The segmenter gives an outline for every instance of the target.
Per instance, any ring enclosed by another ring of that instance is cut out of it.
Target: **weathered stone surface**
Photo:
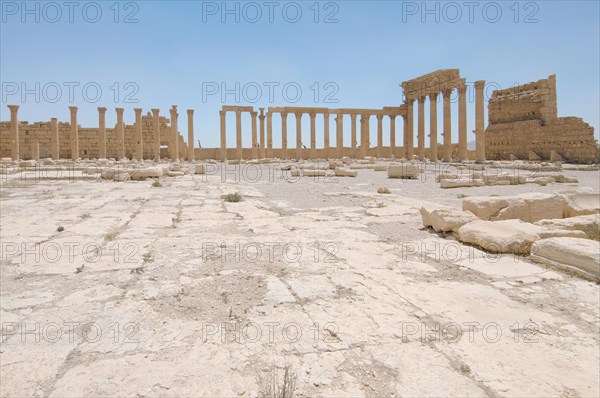
[[[477,220],[466,224],[459,228],[457,232],[460,241],[476,245],[491,252],[500,253],[528,254],[533,243],[540,239],[539,235],[526,232],[513,226],[495,222],[481,220]]]
[[[580,270],[597,278],[600,276],[600,242],[588,239],[561,237],[540,240],[533,245],[531,255],[532,259],[548,264]]]
[[[166,172],[166,176],[171,177],[176,177],[183,176],[186,174],[182,171],[175,171],[169,170]]]
[[[581,191],[561,192],[558,194],[564,199],[563,217],[572,217],[582,215],[593,214],[600,213],[600,193],[586,190],[579,190]],[[545,218],[551,218],[550,216]]]
[[[420,169],[417,164],[405,163],[407,164],[395,165],[390,165],[388,168],[388,177],[391,178],[416,179],[420,176]]]
[[[160,167],[150,167],[148,168],[142,168],[136,169],[130,172],[130,176],[132,180],[143,180],[147,178],[158,178],[162,177],[164,173],[164,169]]]
[[[438,209],[430,212],[426,208],[422,207],[420,210],[422,217],[423,227],[432,227],[437,232],[446,232],[451,231],[455,232],[463,225],[473,221],[478,220],[476,216],[470,212],[464,211],[457,209]]]
[[[204,165],[205,164],[196,164],[195,167],[195,174],[205,174],[206,172]]]
[[[342,177],[355,177],[359,174],[358,173],[356,170],[352,170],[343,168],[339,168],[335,170],[335,176]]]
[[[588,238],[584,231],[547,227],[534,224],[515,219],[508,220],[496,221],[495,223],[500,225],[507,226],[526,233],[538,235],[540,239],[544,239],[552,237],[565,237]]]
[[[561,219],[546,219],[538,221],[534,224],[549,228],[554,228],[566,230],[576,230],[583,231],[587,236],[590,239],[600,240],[600,214],[593,214],[589,215],[585,215],[572,217]]]
[[[498,220],[515,219],[519,219],[523,221],[532,222],[547,218],[562,218],[563,214],[563,201],[561,197],[557,195],[540,193],[529,193],[518,196],[502,197],[472,197],[463,199],[463,210],[470,211],[481,219],[494,221]]]
[[[126,181],[130,179],[130,175],[129,173],[122,170],[116,169],[109,169],[102,172],[101,177],[103,179],[111,180],[116,181]]]
[[[463,178],[459,178],[455,179],[440,179],[440,187],[445,189],[449,188],[470,187],[476,187],[485,185],[483,181],[479,179]]]

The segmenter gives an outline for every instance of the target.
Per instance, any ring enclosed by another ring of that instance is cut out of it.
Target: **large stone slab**
[[[440,187],[444,189],[450,188],[469,187],[477,187],[485,185],[483,181],[479,179],[474,179],[466,177],[468,178],[444,179],[446,178],[440,179]]]
[[[560,192],[559,194],[563,199],[563,217],[571,217],[583,215],[600,213],[600,193],[584,190],[586,191],[580,190],[582,191]],[[551,218],[550,216],[545,218]]]
[[[422,207],[420,210],[422,217],[423,227],[432,227],[437,232],[448,232],[450,231],[455,232],[463,225],[473,221],[478,220],[476,216],[470,212],[462,211],[458,209],[438,209],[430,212],[426,208]]]
[[[556,237],[541,240],[535,243],[532,248],[531,258],[537,261],[551,265],[573,269],[583,272],[596,278],[600,277],[600,242],[587,239],[563,237]]]
[[[561,219],[546,219],[538,221],[534,224],[544,227],[567,230],[576,230],[583,231],[587,236],[590,239],[600,240],[600,214],[592,214],[590,215],[585,215],[572,217]]]
[[[160,178],[164,173],[164,169],[160,167],[150,167],[148,168],[141,168],[133,170],[129,173],[132,180],[143,180],[147,178]]]
[[[481,220],[476,220],[460,227],[457,232],[459,240],[465,243],[473,244],[491,252],[500,253],[529,254],[531,246],[534,242],[540,239],[539,235],[526,232],[509,225],[505,225],[501,223]]]
[[[481,219],[493,221],[512,219],[519,219],[523,221],[532,222],[550,218],[562,218],[563,214],[564,203],[562,197],[553,194],[537,193],[528,193],[518,196],[494,197],[471,197],[463,199],[463,210],[470,211]]]

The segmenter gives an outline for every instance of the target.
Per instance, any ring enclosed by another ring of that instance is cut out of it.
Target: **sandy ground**
[[[600,290],[597,284],[534,264],[522,257],[493,255],[422,228],[419,209],[423,204],[460,206],[462,195],[509,195],[527,192],[551,192],[585,186],[600,189],[599,171],[567,171],[563,174],[579,178],[579,184],[522,185],[441,190],[433,173],[412,181],[387,179],[386,173],[360,169],[358,178],[292,178],[274,165],[233,167],[217,173],[161,179],[162,187],[153,187],[151,181],[39,181],[14,175],[2,176],[0,225],[2,238],[0,317],[2,325],[0,396],[31,396],[132,396],[257,397],[262,382],[288,365],[296,375],[296,397],[422,396],[593,397],[600,396]],[[240,203],[225,203],[220,195],[238,192],[244,197]],[[389,187],[391,194],[376,194],[377,187]]]

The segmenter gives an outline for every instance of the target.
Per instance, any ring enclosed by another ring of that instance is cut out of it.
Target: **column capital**
[[[152,108],[151,110],[154,115],[158,115],[160,111],[160,109],[156,108]]]
[[[99,107],[96,109],[100,112],[98,113],[105,113],[107,109],[106,107]]]
[[[442,95],[444,99],[444,100],[449,99],[453,90],[454,89],[446,89],[442,90]]]
[[[283,118],[287,118],[288,113],[286,112],[280,112],[281,117]]]
[[[429,97],[430,101],[435,102],[436,102],[439,94],[440,93],[437,92],[429,94]]]
[[[115,109],[118,114],[122,114],[124,112],[124,108],[115,108]]]
[[[388,115],[387,115],[392,121],[396,119],[395,118],[399,115],[394,114],[390,114]]]
[[[485,84],[485,80],[479,80],[474,82],[475,88],[480,89],[484,88]]]
[[[251,113],[250,111],[251,117],[256,117],[258,113],[256,111],[252,111]]]
[[[172,109],[175,110],[177,110],[177,105],[172,105]]]
[[[12,112],[16,112],[21,107],[18,105],[7,105],[7,106],[10,110]]]
[[[222,110],[219,111],[220,116],[225,116],[227,112],[228,111]]]
[[[311,112],[310,111],[309,116],[311,119],[315,119],[316,118],[316,114],[315,112]]]
[[[297,118],[301,118],[303,114],[303,112],[295,112],[296,119]]]
[[[371,115],[369,114],[361,114],[361,121],[368,120],[369,120]]]
[[[194,111],[194,109],[187,109],[188,116],[189,115],[193,115]]]
[[[234,111],[236,115],[236,118],[239,114],[240,116],[242,111],[238,109],[234,110]]]
[[[77,111],[78,109],[78,107],[76,106],[70,106],[68,107],[69,109],[72,113]]]
[[[426,96],[424,95],[420,97],[419,96],[418,101],[420,103],[424,103],[426,99]]]
[[[51,122],[56,122],[59,120],[56,118],[51,118]]]
[[[465,94],[466,92],[466,85],[463,84],[463,85],[457,87],[457,89],[459,93],[461,96]]]
[[[134,108],[134,111],[136,115],[141,115],[142,111],[142,108]]]
[[[384,115],[380,114],[377,114],[376,117],[378,121],[381,121],[382,120]]]

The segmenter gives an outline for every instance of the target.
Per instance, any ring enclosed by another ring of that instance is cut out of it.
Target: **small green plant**
[[[222,198],[225,202],[236,203],[241,201],[242,200],[242,196],[240,194],[236,193],[232,194],[223,195]]]
[[[64,227],[63,226],[59,226],[57,229],[58,232],[60,232],[64,231]]]
[[[82,266],[76,267],[76,269],[75,273],[77,274],[82,272],[84,268],[85,265],[80,265]]]
[[[161,185],[160,181],[157,180],[152,183],[152,187],[159,188],[157,187],[162,187],[162,183]]]
[[[281,370],[273,366],[266,376],[259,379],[260,390],[258,394],[258,398],[293,398],[296,384],[297,376],[290,364],[281,369]]]

